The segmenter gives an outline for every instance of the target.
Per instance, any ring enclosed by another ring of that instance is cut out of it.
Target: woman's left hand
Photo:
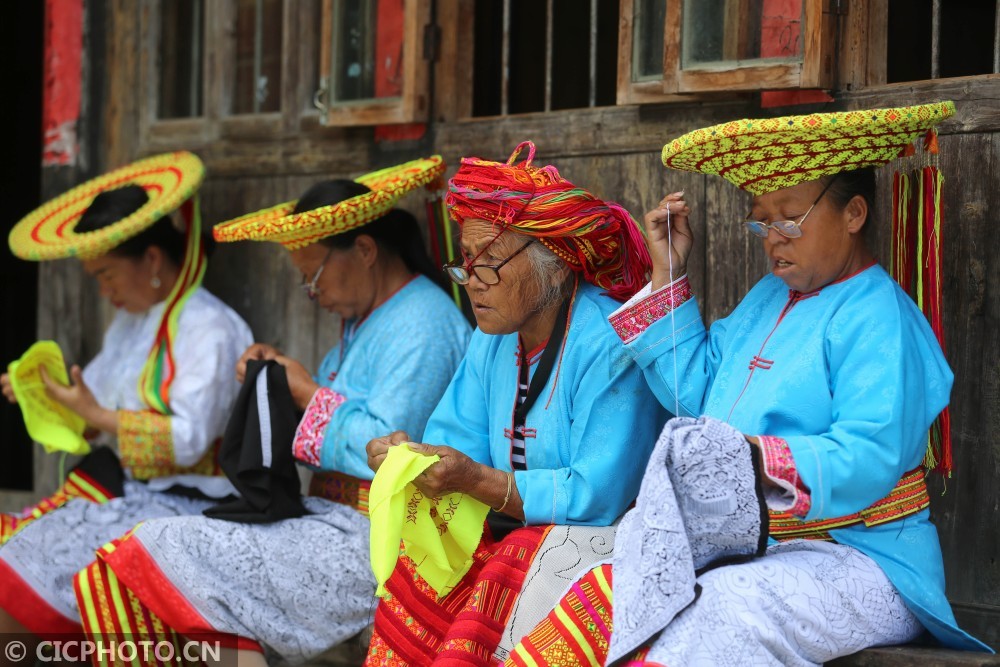
[[[46,388],[46,392],[49,397],[81,416],[90,427],[113,433],[117,432],[117,416],[114,411],[103,408],[98,402],[84,381],[82,375],[82,371],[79,366],[75,365],[70,369],[70,386],[63,385],[50,378],[42,367],[40,371],[40,376]]]
[[[306,368],[299,362],[283,355],[278,355],[273,360],[285,368],[288,383],[292,398],[299,410],[305,411],[315,393],[320,387]]]

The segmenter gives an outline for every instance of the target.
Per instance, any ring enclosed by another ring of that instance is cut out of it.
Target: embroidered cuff
[[[653,323],[660,319],[679,306],[690,299],[692,295],[689,282],[685,275],[655,292],[636,301],[631,301],[613,314],[608,319],[618,335],[625,343],[629,343],[635,339]]]
[[[297,428],[293,445],[293,456],[299,461],[318,468],[321,464],[321,458],[320,454],[326,430],[337,408],[346,401],[346,397],[328,388],[321,388],[316,391],[307,407],[304,415]]]
[[[222,439],[215,440],[196,464],[188,467],[177,466],[175,457],[172,426],[172,417],[148,410],[144,411],[118,410],[118,420],[117,445],[122,466],[130,469],[134,478],[140,480],[148,480],[159,477],[187,474],[218,476],[223,474],[217,456]]]
[[[808,513],[811,506],[811,498],[809,490],[799,477],[791,451],[786,441],[779,437],[758,435],[762,455],[764,474],[783,491],[765,486],[764,492],[769,508],[776,511],[788,512],[794,516],[803,517]]]

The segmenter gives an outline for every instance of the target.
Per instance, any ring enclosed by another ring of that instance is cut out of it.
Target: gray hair
[[[539,295],[537,309],[541,310],[560,302],[565,298],[569,290],[569,281],[565,280],[559,283],[554,283],[552,278],[566,263],[540,242],[530,244],[525,251],[539,289]]]

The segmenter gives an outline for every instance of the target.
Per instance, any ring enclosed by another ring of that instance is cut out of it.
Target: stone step
[[[991,667],[1000,666],[1000,656],[985,653],[969,652],[914,646],[893,646],[868,649],[856,654],[825,663],[829,667]]]

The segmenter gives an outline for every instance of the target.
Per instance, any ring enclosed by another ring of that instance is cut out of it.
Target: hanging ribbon
[[[451,229],[451,223],[444,199],[445,187],[443,181],[435,181],[427,186],[429,194],[426,205],[431,250],[434,261],[439,266],[452,262],[455,256],[455,251]],[[458,285],[450,281],[452,296],[457,307],[461,310],[462,306]]]
[[[139,379],[139,395],[149,408],[163,415],[171,415],[169,390],[176,373],[173,345],[177,332],[179,318],[186,302],[202,282],[207,265],[207,261],[202,242],[200,210],[197,193],[181,205],[179,210],[185,226],[185,256],[179,271],[178,279],[166,300],[166,305],[157,329],[157,333]]]

